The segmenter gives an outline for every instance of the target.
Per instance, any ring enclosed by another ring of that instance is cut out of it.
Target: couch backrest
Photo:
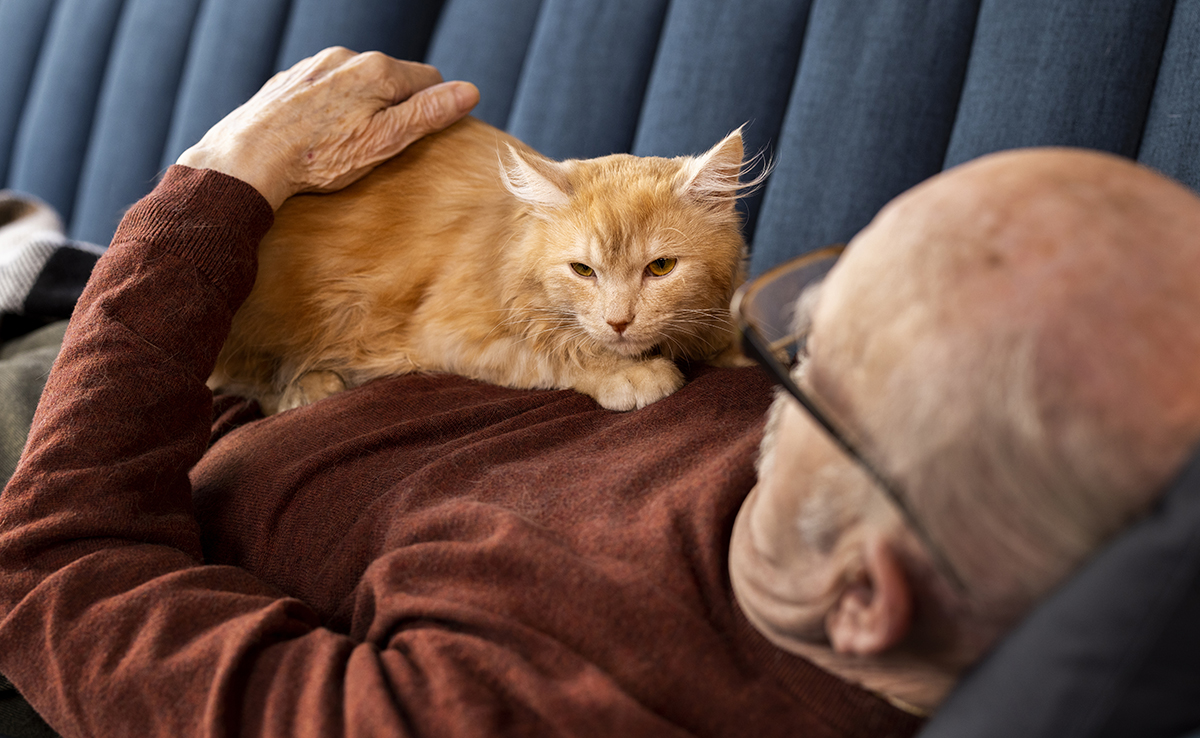
[[[213,123],[256,90],[275,71],[332,43],[430,61],[448,77],[473,80],[484,94],[477,114],[554,157],[586,157],[621,151],[670,156],[702,150],[745,121],[749,149],[766,151],[777,165],[767,187],[748,203],[755,273],[797,252],[848,239],[891,197],[943,168],[998,149],[1034,145],[1087,146],[1138,159],[1196,188],[1200,185],[1200,129],[1193,83],[1200,75],[1200,0],[675,0],[0,0],[0,183],[45,198],[63,213],[77,238],[106,243],[123,209],[151,188],[157,175]]]

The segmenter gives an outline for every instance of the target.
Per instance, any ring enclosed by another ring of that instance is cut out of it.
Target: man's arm
[[[225,120],[180,160],[215,172],[176,166],[153,193],[130,211],[80,300],[39,408],[22,461],[0,501],[0,668],[61,733],[167,735],[232,732],[242,726],[243,709],[269,723],[311,701],[303,688],[320,695],[319,709],[304,716],[319,733],[349,718],[339,699],[347,678],[370,682],[381,670],[377,658],[349,639],[319,628],[313,612],[238,569],[203,565],[187,473],[207,446],[212,397],[205,384],[235,311],[253,285],[256,244],[272,223],[272,208],[296,192],[343,186],[425,133],[447,125],[465,113],[474,100],[470,86],[434,86],[440,79],[431,68],[333,49],[278,75],[256,97]],[[398,707],[378,719],[403,728]]]

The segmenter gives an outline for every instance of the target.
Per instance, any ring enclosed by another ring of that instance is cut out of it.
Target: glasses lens
[[[807,332],[807,320],[806,309],[811,308],[811,300],[804,300],[823,279],[836,262],[845,247],[839,245],[825,248],[793,259],[770,270],[744,285],[735,298],[733,305],[735,315],[759,334],[777,360],[787,366],[792,364]]]

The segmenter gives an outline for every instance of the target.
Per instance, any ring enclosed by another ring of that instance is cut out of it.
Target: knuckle
[[[332,46],[321,50],[308,59],[298,63],[292,70],[322,76],[335,70],[344,64],[346,59],[351,57],[355,54],[342,46]]]
[[[335,64],[354,54],[347,49],[340,46],[332,46],[324,49],[319,52],[314,56],[314,60],[320,63],[324,63],[331,62]]]
[[[389,57],[381,52],[373,50],[361,53],[358,59],[365,65],[376,68],[385,68],[389,66],[391,61]]]
[[[368,80],[387,80],[391,75],[395,60],[380,51],[368,51],[356,55],[347,63],[348,67],[353,69],[355,73]]]

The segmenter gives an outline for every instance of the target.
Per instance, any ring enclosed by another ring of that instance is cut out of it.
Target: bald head
[[[1064,150],[1032,150],[994,155],[941,175],[895,200],[857,239],[826,287],[814,324],[813,384],[852,428],[860,428],[894,475],[904,479],[934,531],[940,530],[964,569],[1031,598],[1039,596],[1069,568],[1146,506],[1200,435],[1200,271],[1200,202],[1190,191],[1126,160],[1094,153]],[[1012,563],[1011,581],[996,574],[998,560]]]
[[[946,172],[898,197],[857,237],[826,280],[813,312],[808,365],[801,383],[844,431],[906,492],[912,507],[969,586],[969,602],[959,601],[937,582],[925,550],[872,485],[790,400],[780,399],[772,412],[759,483],[740,513],[730,557],[735,590],[752,620],[779,644],[803,651],[821,628],[832,651],[870,656],[879,665],[899,649],[949,675],[979,653],[1098,546],[1150,505],[1200,437],[1200,199],[1178,184],[1120,158],[1081,151],[1044,149],[999,153]],[[874,634],[874,640],[839,640],[837,628],[848,597],[859,613],[880,609],[848,632]],[[861,674],[865,661],[839,662],[832,654],[823,664]],[[945,659],[923,658],[939,648]]]

